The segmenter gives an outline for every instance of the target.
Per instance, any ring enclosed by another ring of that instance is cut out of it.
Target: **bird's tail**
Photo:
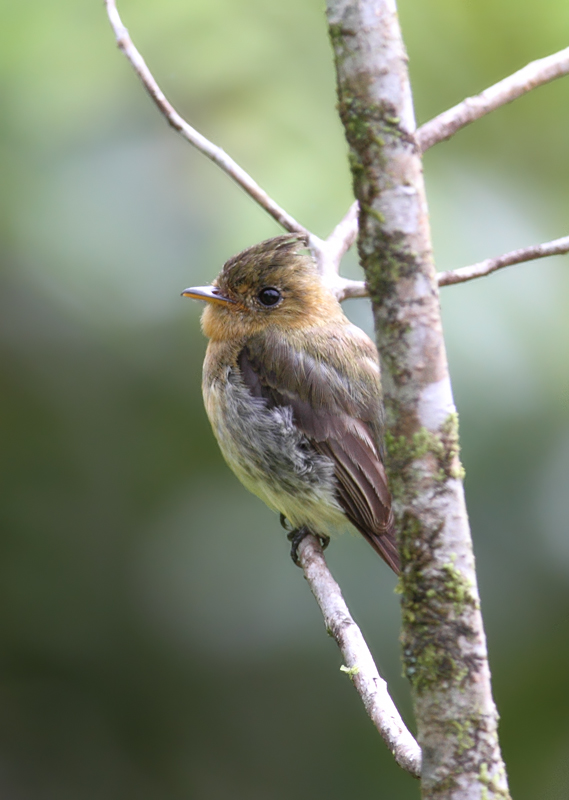
[[[397,546],[394,528],[391,524],[386,532],[379,534],[365,530],[359,530],[361,532],[374,549],[396,574],[399,574],[401,569],[400,558]]]

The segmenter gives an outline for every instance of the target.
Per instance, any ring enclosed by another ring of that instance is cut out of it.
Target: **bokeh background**
[[[286,540],[275,516],[243,490],[221,461],[202,408],[199,376],[206,343],[199,330],[199,305],[179,298],[185,286],[211,281],[227,256],[279,230],[244,194],[165,125],[115,45],[102,3],[76,0],[3,0],[0,34],[1,105],[0,328],[1,379],[0,794],[7,800],[304,800],[311,797],[418,799],[418,785],[395,766],[360,705],[300,573],[290,562]],[[565,800],[569,795],[569,304],[569,257],[514,267],[486,280],[443,290],[444,323],[461,426],[466,485],[505,756],[516,800]],[[194,125],[234,156],[289,212],[324,237],[352,202],[345,144],[336,114],[333,71],[321,0],[123,0],[122,16],[166,93]],[[519,99],[426,154],[425,167],[438,269],[447,269],[569,233],[569,81],[568,77]],[[538,57],[567,46],[569,7],[564,0],[520,3],[515,0],[400,0],[419,123]],[[398,652],[399,607],[394,578],[362,539],[345,537],[332,544],[328,559],[407,719],[413,722]],[[346,311],[369,331],[371,318],[366,301],[349,301]],[[358,275],[353,254],[345,272]]]

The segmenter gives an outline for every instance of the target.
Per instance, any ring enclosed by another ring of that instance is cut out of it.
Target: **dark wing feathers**
[[[325,442],[317,442],[313,443],[316,450],[332,458],[335,464],[335,473],[338,480],[338,499],[347,517],[395,572],[399,572],[399,559],[393,527],[393,519],[385,472],[381,463],[369,450],[366,445],[353,436],[347,435],[340,441],[332,438]]]
[[[391,568],[397,573],[400,567],[394,532],[390,496],[384,467],[380,457],[380,445],[378,431],[381,411],[378,387],[370,385],[367,391],[357,391],[331,367],[291,348],[281,340],[273,344],[267,336],[261,341],[251,340],[238,356],[238,364],[244,382],[254,396],[264,398],[270,407],[291,406],[295,424],[305,434],[316,451],[334,461],[337,483],[337,499],[347,517]]]

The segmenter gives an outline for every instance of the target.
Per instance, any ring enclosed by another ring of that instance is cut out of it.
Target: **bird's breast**
[[[243,484],[272,508],[286,514],[295,524],[306,516],[308,508],[327,507],[337,513],[338,507],[335,497],[334,467],[331,460],[317,453],[305,436],[295,425],[291,408],[286,406],[268,407],[265,400],[254,396],[244,383],[238,366],[226,364],[223,370],[212,373],[205,364],[203,390],[206,410],[215,436],[226,461]]]

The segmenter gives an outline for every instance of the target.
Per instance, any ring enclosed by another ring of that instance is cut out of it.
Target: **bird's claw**
[[[292,559],[296,566],[301,567],[298,554],[298,548],[300,544],[306,536],[312,534],[318,539],[323,550],[326,549],[330,541],[330,537],[323,534],[314,533],[305,527],[289,530],[283,522],[283,516],[281,513],[281,523],[285,529],[289,531],[286,538],[291,542],[291,550],[290,554]]]
[[[280,513],[280,523],[283,528],[288,532],[290,532],[293,530],[290,523],[286,517],[283,513]]]

